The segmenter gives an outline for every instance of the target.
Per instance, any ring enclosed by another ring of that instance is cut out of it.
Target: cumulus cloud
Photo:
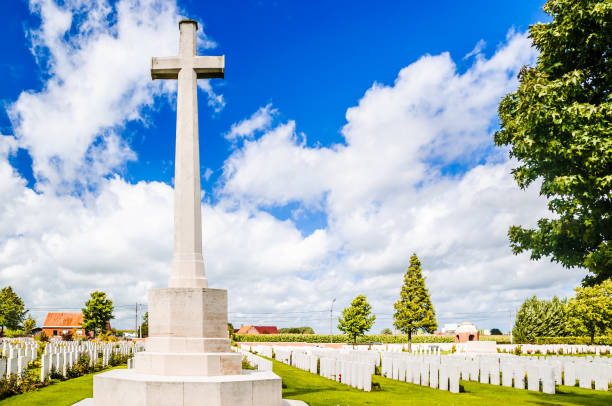
[[[326,235],[341,248],[332,252],[325,270],[315,277],[316,285],[321,298],[342,297],[341,307],[358,293],[366,293],[381,316],[378,326],[390,326],[390,313],[412,252],[421,256],[432,296],[443,321],[459,321],[463,318],[499,324],[504,330],[509,327],[509,312],[529,294],[568,294],[583,275],[579,272],[568,272],[558,265],[545,262],[532,262],[524,255],[514,257],[509,248],[506,233],[511,224],[527,224],[546,214],[546,201],[533,189],[526,192],[518,190],[510,174],[513,163],[492,147],[491,134],[495,127],[497,105],[502,96],[516,86],[516,75],[521,66],[534,62],[536,54],[525,34],[512,33],[489,60],[481,56],[463,73],[459,73],[449,54],[427,55],[401,70],[392,87],[374,83],[355,107],[347,109],[347,123],[342,130],[345,142],[328,147],[308,147],[291,120],[271,129],[258,138],[248,140],[227,159],[224,168],[225,183],[219,194],[239,205],[271,208],[294,204],[322,210],[327,217]]]
[[[33,161],[33,171],[40,189],[48,184],[53,190],[61,186],[67,190],[76,183],[87,183],[110,173],[136,157],[120,133],[127,121],[146,120],[143,108],[152,104],[155,96],[164,93],[173,94],[176,85],[169,81],[151,81],[149,74],[151,56],[176,55],[178,47],[177,22],[181,19],[175,2],[156,0],[121,0],[112,6],[106,0],[67,0],[60,3],[50,0],[30,0],[30,10],[41,18],[41,25],[29,31],[33,52],[40,64],[45,84],[40,91],[24,91],[8,109],[20,147],[28,149]],[[223,96],[215,93],[207,81],[201,81],[200,87],[207,95],[209,104],[216,112],[225,106]],[[199,35],[201,48],[214,47],[215,43],[201,29]],[[93,158],[95,165],[89,165]]]
[[[230,131],[224,135],[227,140],[235,140],[239,138],[252,138],[255,132],[269,128],[272,122],[274,116],[277,112],[277,110],[272,108],[271,103],[265,106],[260,108],[248,118],[232,125]]]
[[[312,325],[318,332],[327,332],[330,300],[337,297],[336,309],[346,306],[356,294],[366,293],[378,316],[375,331],[391,325],[392,303],[396,300],[411,253],[419,254],[441,323],[469,319],[484,327],[509,328],[509,311],[529,295],[567,295],[583,275],[547,262],[534,262],[510,252],[505,232],[510,224],[526,224],[546,213],[546,203],[534,189],[519,191],[509,173],[513,163],[491,145],[499,99],[516,85],[516,72],[536,56],[525,35],[513,32],[489,59],[480,55],[464,73],[458,72],[450,54],[426,55],[402,69],[392,85],[373,84],[354,107],[347,108],[342,144],[310,148],[292,120],[274,126],[277,109],[268,104],[230,128],[225,136],[232,144],[214,200],[203,205],[205,262],[211,286],[228,289],[232,322],[285,325]],[[128,120],[145,120],[143,106],[150,106],[156,95],[169,94],[172,84],[147,82],[149,56],[174,54],[177,46],[176,23],[179,15],[173,2],[119,0],[114,9],[103,2],[66,1],[60,6],[50,0],[37,0],[30,3],[43,22],[32,35],[33,50],[50,73],[41,92],[24,92],[11,107],[16,136],[0,136],[0,282],[14,286],[32,309],[51,305],[79,308],[93,289],[106,290],[119,306],[117,326],[132,326],[130,303],[145,301],[148,288],[166,286],[172,252],[172,187],[160,182],[127,183],[120,175],[104,176],[137,157],[120,131]],[[8,162],[18,147],[29,149],[38,186],[33,191]],[[326,220],[307,233],[294,220],[275,217],[274,210],[288,207],[308,223],[309,216],[321,216]],[[62,191],[77,175],[98,186],[77,196]],[[207,82],[199,82],[214,112],[224,104]],[[64,34],[75,24],[77,34],[67,39]],[[36,309],[39,322],[46,312]]]

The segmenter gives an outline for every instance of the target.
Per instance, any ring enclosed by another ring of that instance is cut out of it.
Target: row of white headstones
[[[308,347],[266,346],[242,346],[247,351],[253,351],[269,358],[273,357],[278,361],[292,366],[350,386],[368,392],[372,390],[372,376],[375,372],[375,367],[380,364],[380,357],[377,353],[356,351],[348,352]]]
[[[102,343],[89,341],[77,342],[67,342],[61,341],[48,343],[43,354],[41,356],[41,365],[40,380],[43,382],[48,379],[53,371],[66,377],[69,371],[78,361],[82,355],[87,355],[89,359],[88,366],[92,367],[100,361],[103,368],[107,367],[113,354],[118,354],[126,356],[132,356],[138,351],[143,349],[141,344],[128,341],[124,341],[113,343]]]
[[[458,378],[489,384],[539,391],[551,394],[555,394],[555,384],[575,386],[577,380],[581,388],[592,389],[593,381],[596,390],[608,390],[608,384],[612,382],[612,364],[610,358],[596,357],[521,357],[507,354],[475,355],[462,354],[437,356],[417,356],[406,353],[388,353],[382,355],[382,366],[381,371],[384,376],[402,381],[424,384],[424,381],[429,380],[429,387],[446,390],[445,379],[447,375],[453,380]]]
[[[254,351],[268,357],[275,356],[276,360],[363,390],[371,390],[371,379],[375,366],[381,366],[381,374],[389,378],[457,393],[459,393],[459,379],[475,381],[482,383],[532,390],[552,394],[556,392],[555,385],[579,386],[586,389],[608,390],[608,385],[612,383],[612,358],[595,356],[575,357],[553,356],[549,357],[517,356],[506,354],[457,354],[441,355],[434,349],[419,349],[417,353],[374,351],[362,351],[327,349],[308,347],[300,347],[246,346],[246,350]]]
[[[108,366],[112,354],[132,355],[136,352],[143,350],[142,344],[128,341],[123,341],[115,343],[102,343],[90,341],[79,342],[75,341],[64,341],[56,340],[47,343],[44,351],[40,357],[41,366],[40,377],[41,383],[48,379],[53,371],[66,377],[69,371],[77,362],[81,355],[89,355],[89,367],[99,362],[101,354],[101,362],[103,367]],[[2,339],[2,356],[0,360],[0,379],[5,379],[14,374],[19,376],[28,368],[28,364],[38,359],[38,351],[41,345],[30,338],[21,338],[17,339]]]
[[[232,346],[232,350],[241,353],[246,360],[249,364],[254,366],[260,371],[272,371],[273,367],[273,363],[271,361],[256,355],[244,349],[240,348],[236,349]],[[271,354],[270,357],[271,359]]]
[[[19,375],[27,369],[29,363],[35,361],[38,357],[39,344],[31,339],[2,339],[2,356],[0,359],[0,379],[2,379],[13,374]]]

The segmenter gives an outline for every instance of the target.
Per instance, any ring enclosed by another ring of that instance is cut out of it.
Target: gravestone
[[[527,389],[531,391],[539,391],[539,382],[540,384],[539,375],[539,369],[537,365],[533,363],[529,363],[527,367],[527,379],[528,385]]]

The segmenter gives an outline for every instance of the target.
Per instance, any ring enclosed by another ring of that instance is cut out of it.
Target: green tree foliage
[[[502,331],[500,329],[496,328],[492,328],[490,332],[491,335],[503,335]]]
[[[393,334],[391,329],[389,328],[383,328],[385,329],[381,330],[381,335],[391,335]]]
[[[141,324],[140,328],[141,336],[144,337],[148,337],[148,312],[145,312],[144,316],[143,317],[143,321]]]
[[[375,320],[375,315],[370,316],[371,310],[371,306],[367,301],[365,295],[359,295],[354,298],[349,307],[345,308],[342,313],[342,317],[338,318],[339,323],[337,328],[352,338],[355,344],[357,341],[357,337],[362,335],[371,328]]]
[[[279,329],[279,334],[315,334],[314,330],[310,327],[306,326],[302,327],[283,328]]]
[[[514,177],[521,188],[525,189],[537,179],[541,179],[540,194],[548,197],[553,219],[541,218],[533,230],[513,225],[508,232],[514,254],[531,250],[531,258],[536,260],[546,256],[568,268],[584,267],[592,273],[583,281],[583,285],[591,285],[612,277],[612,171],[612,60],[611,56],[612,33],[612,3],[608,0],[549,0],[543,8],[552,18],[552,22],[531,25],[529,35],[540,54],[536,67],[524,67],[519,75],[520,86],[516,92],[508,94],[501,102],[499,108],[501,128],[495,135],[495,144],[511,146],[510,155],[518,160],[519,166],[513,170]]]
[[[432,333],[437,329],[437,324],[434,309],[430,299],[429,293],[425,285],[425,279],[422,275],[421,268],[421,263],[416,254],[413,254],[410,260],[410,265],[404,276],[404,282],[400,294],[400,298],[394,305],[393,323],[396,328],[408,336],[409,346],[408,350],[411,351],[412,335],[419,330]]]
[[[30,316],[28,316],[28,317],[23,323],[23,329],[25,334],[27,335],[31,334],[36,325],[36,321]]]
[[[108,322],[115,317],[113,315],[114,308],[112,300],[106,298],[106,293],[99,291],[95,291],[91,293],[90,298],[85,304],[85,308],[82,308],[83,318],[82,326],[85,330],[94,332],[95,337],[98,333],[106,331]]]
[[[537,337],[552,337],[565,336],[569,334],[567,312],[565,300],[561,301],[556,296],[551,300],[539,300],[534,296],[525,300],[518,311],[513,329],[513,335],[515,340],[519,342],[524,342],[533,343]]]
[[[604,334],[612,328],[612,280],[609,279],[596,286],[589,287],[579,287],[575,289],[576,293],[575,298],[570,299],[568,305],[568,311],[570,323],[578,332],[587,334],[590,338],[591,345],[594,343],[595,335],[598,333]]]
[[[4,334],[5,327],[12,330],[16,330],[20,328],[28,312],[25,308],[24,304],[21,298],[13,291],[11,285],[0,290],[0,336]]]

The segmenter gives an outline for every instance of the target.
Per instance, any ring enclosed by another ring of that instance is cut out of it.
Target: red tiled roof
[[[48,327],[80,327],[83,320],[83,315],[80,313],[48,313],[44,323],[43,328]]]
[[[252,328],[256,330],[258,334],[279,334],[277,327],[273,326],[258,326],[244,325],[235,333],[238,334],[249,334],[249,330]]]
[[[277,327],[273,326],[254,326],[255,329],[261,334],[279,334]]]

